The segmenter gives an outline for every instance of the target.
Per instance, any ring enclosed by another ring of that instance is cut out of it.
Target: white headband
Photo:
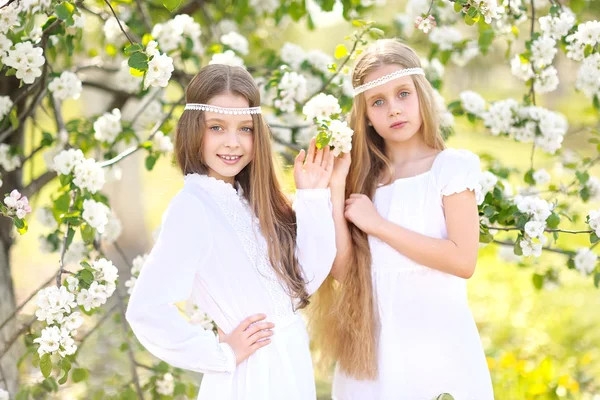
[[[184,110],[189,110],[206,111],[224,114],[236,115],[255,114],[261,114],[261,107],[239,108],[226,108],[204,104],[192,103],[186,103]]]
[[[406,69],[402,69],[389,74],[354,88],[354,98],[359,94],[364,92],[370,89],[384,84],[390,81],[404,76],[413,75],[425,75],[425,74],[422,68],[410,68]]]

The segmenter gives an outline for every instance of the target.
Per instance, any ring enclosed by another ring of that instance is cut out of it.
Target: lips
[[[233,155],[217,154],[217,155],[223,162],[227,164],[232,165],[238,162],[242,157],[241,155]]]
[[[393,129],[401,128],[407,124],[407,121],[399,121],[394,123],[389,127]]]

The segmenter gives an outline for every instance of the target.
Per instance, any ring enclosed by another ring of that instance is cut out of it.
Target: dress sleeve
[[[482,189],[479,182],[481,173],[479,157],[473,153],[467,150],[462,150],[448,149],[441,163],[438,164],[438,185],[441,196],[448,196],[468,190],[478,192]]]
[[[236,365],[235,356],[231,348],[225,343],[219,343],[213,332],[205,330],[188,322],[179,311],[175,303],[187,300],[190,296],[199,266],[204,263],[211,246],[210,232],[202,202],[183,190],[172,200],[163,217],[162,227],[159,236],[146,261],[135,284],[127,309],[126,318],[139,341],[148,351],[160,359],[176,367],[198,372],[234,372]]]
[[[330,189],[302,189],[297,191],[294,206],[297,222],[297,233],[296,254],[300,265],[304,272],[307,283],[307,290],[310,295],[318,289],[330,272],[336,255],[335,232],[330,193]]]

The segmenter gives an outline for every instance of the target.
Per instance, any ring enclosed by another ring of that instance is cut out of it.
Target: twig
[[[47,89],[42,86],[35,99],[30,106],[19,118],[19,125],[16,127],[11,127],[4,131],[0,133],[0,142],[4,142],[10,135],[17,131],[18,127],[22,124],[24,120],[30,116],[46,94]]]
[[[43,187],[57,176],[56,172],[49,170],[33,181],[20,192],[29,198],[33,196],[36,193]]]
[[[120,20],[117,15],[111,4],[109,0],[105,0],[105,2],[109,7],[113,14],[121,30],[127,38],[131,45],[135,44],[134,43],[134,42],[130,37],[123,27]]]
[[[103,90],[107,92],[114,93],[112,94],[119,95],[129,97],[133,96],[133,95],[129,93],[115,88],[103,83],[91,81],[82,81],[82,85]]]
[[[86,333],[81,339],[79,342],[79,345],[77,349],[74,358],[78,354],[81,349],[86,341],[112,314],[118,308],[118,304],[114,304],[102,317],[96,324],[93,328],[86,332]]]
[[[145,102],[139,106],[139,108],[134,116],[130,122],[132,126],[133,125],[134,125],[145,109],[152,101],[156,99],[156,97],[163,91],[161,90],[155,90],[155,92],[150,96],[148,96],[148,99],[145,99]]]
[[[39,291],[51,283],[55,278],[55,274],[52,274],[50,278],[42,284],[34,291],[32,292],[30,296],[13,311],[0,325],[0,330],[2,330],[10,320],[12,320],[37,294]]]
[[[144,26],[148,32],[152,31],[152,25],[150,16],[147,8],[144,1],[140,0],[135,0],[138,10],[139,10],[141,19],[144,25]]]
[[[554,229],[544,229],[544,232],[555,232],[571,234],[589,234],[595,231],[590,230],[582,230],[576,231],[572,230]],[[482,225],[484,227],[490,230],[511,231],[522,231],[523,229],[516,227],[501,227]]]
[[[29,322],[22,326],[22,328],[7,342],[6,346],[2,351],[0,354],[0,361],[7,354],[10,349],[22,334],[23,334],[30,329],[33,324],[37,319],[38,318],[34,316]]]
[[[544,247],[541,249],[551,252],[555,253],[569,256],[569,257],[575,254],[575,253],[571,251],[553,248],[548,247]],[[507,246],[514,246],[515,244],[514,242],[508,241],[502,241],[494,239],[493,242],[499,244]]]

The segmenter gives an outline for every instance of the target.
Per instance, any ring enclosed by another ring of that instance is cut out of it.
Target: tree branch
[[[0,331],[5,327],[7,323],[15,317],[37,294],[39,291],[51,283],[55,278],[55,274],[52,274],[51,277],[42,284],[34,291],[30,295],[27,299],[16,308],[0,325]]]
[[[572,234],[589,234],[595,231],[590,230],[581,230],[577,231],[573,230],[555,229],[544,229],[544,232],[554,232]],[[484,227],[490,230],[511,231],[523,231],[523,229],[516,227],[501,227],[482,225]]]
[[[133,94],[120,90],[103,83],[91,81],[82,81],[82,85],[102,90],[117,95],[128,97],[132,97],[134,95]]]
[[[569,257],[573,256],[576,252],[554,248],[546,247],[541,248],[546,251],[555,253],[569,256]],[[514,248],[515,243],[510,241],[502,241],[494,239],[493,242],[499,244],[507,246],[513,246]]]
[[[134,42],[130,37],[126,31],[123,27],[120,20],[117,15],[111,4],[109,0],[105,0],[105,2],[109,7],[112,12],[112,13],[117,21],[118,24],[121,30],[124,34],[132,46],[134,43]]]
[[[0,354],[0,360],[7,354],[10,349],[18,339],[21,335],[28,331],[38,318],[34,316],[29,322],[22,326],[20,330],[14,335],[9,340],[7,343],[5,348],[4,348]]]
[[[47,184],[54,179],[57,175],[55,171],[48,170],[43,174],[34,180],[20,192],[29,198],[31,197]]]

